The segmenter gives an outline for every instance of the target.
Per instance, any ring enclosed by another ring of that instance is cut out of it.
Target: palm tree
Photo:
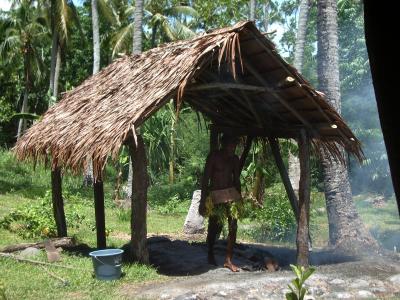
[[[151,30],[151,47],[155,47],[157,44],[157,36],[160,42],[166,42],[189,38],[195,36],[194,27],[197,23],[198,14],[192,7],[183,5],[171,6],[168,1],[154,0],[148,0],[144,2],[143,14],[143,20]],[[123,25],[119,21],[119,28],[114,37],[113,57],[121,52],[128,52],[130,41],[133,35],[134,27],[134,21]],[[135,15],[136,8],[132,6],[128,6],[124,13],[125,17]]]
[[[249,7],[249,20],[254,21],[255,21],[255,16],[256,4],[256,0],[250,0]]]
[[[115,19],[115,16],[113,12],[113,8],[110,3],[109,3],[104,0],[91,0],[92,23],[93,43],[93,70],[92,75],[96,74],[100,69],[100,43],[99,20],[99,7],[103,14],[110,23],[114,23]],[[84,181],[84,186],[91,186],[93,183],[93,169],[92,162],[91,159],[85,172]]]
[[[307,23],[311,5],[311,0],[300,0],[299,9],[299,13],[296,38],[294,53],[294,65],[296,69],[300,72],[302,72],[303,61],[305,42],[306,41]],[[295,191],[298,192],[299,187],[300,171],[300,163],[298,157],[290,152],[289,153],[288,163],[289,167],[289,174],[290,180]]]
[[[144,5],[143,0],[136,0],[135,2],[134,21],[133,42],[132,54],[140,54],[142,51],[142,34],[143,20],[142,22]]]
[[[263,10],[263,19],[264,31],[267,32],[269,27],[270,20],[269,19],[270,1],[271,0],[265,0],[265,1],[262,6]]]
[[[331,158],[326,152],[322,160],[324,177],[325,193],[329,227],[329,241],[332,246],[340,247],[349,251],[357,251],[359,247],[377,248],[377,243],[368,232],[360,219],[352,199],[352,194],[349,180],[347,167]],[[318,44],[318,69],[319,89],[325,93],[330,104],[340,113],[341,111],[338,51],[337,5],[337,0],[319,0],[318,5],[317,32]]]
[[[50,84],[49,88],[50,92],[50,106],[56,102],[58,95],[58,82],[61,65],[61,53],[62,47],[66,45],[72,25],[76,25],[83,36],[79,21],[78,14],[72,0],[51,0],[43,2],[43,7],[48,15],[50,25],[52,40],[51,55],[50,78]]]
[[[24,93],[21,114],[28,114],[28,105],[29,93],[35,78],[40,78],[42,74],[43,64],[40,56],[37,50],[39,42],[46,34],[46,29],[43,25],[43,20],[38,14],[38,9],[33,6],[33,1],[25,0],[21,0],[15,8],[9,12],[8,17],[3,23],[4,40],[0,43],[0,54],[3,60],[9,64],[14,64],[18,60],[23,60]],[[17,133],[17,140],[25,130],[28,122],[25,118],[20,118]]]

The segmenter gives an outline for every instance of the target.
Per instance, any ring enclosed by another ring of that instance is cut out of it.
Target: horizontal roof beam
[[[187,87],[186,91],[190,92],[193,91],[199,91],[215,89],[237,89],[242,90],[260,92],[264,92],[268,90],[264,87],[245,84],[236,83],[220,82],[213,82],[209,83],[193,85]]]
[[[216,124],[210,126],[218,132],[231,134],[241,136],[265,137],[284,138],[297,138],[301,129],[281,128],[276,127],[272,128],[265,129],[267,128],[249,127],[250,126],[243,127],[239,127],[221,126]]]

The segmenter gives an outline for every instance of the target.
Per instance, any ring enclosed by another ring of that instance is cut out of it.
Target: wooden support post
[[[105,219],[104,195],[103,183],[102,178],[97,178],[93,185],[94,193],[95,215],[96,230],[97,240],[97,249],[106,249],[106,242]]]
[[[239,164],[239,174],[242,172],[245,162],[246,159],[250,150],[252,144],[253,138],[252,136],[247,136],[246,141],[246,143],[242,153],[240,157]]]
[[[309,263],[309,222],[310,200],[310,182],[311,184],[310,175],[310,141],[308,136],[305,130],[301,130],[298,144],[299,144],[300,175],[299,192],[299,219],[297,231],[297,237],[296,241],[297,247],[297,264],[307,267]]]
[[[299,218],[299,213],[298,200],[293,188],[292,184],[291,184],[289,176],[283,161],[280,151],[278,140],[274,138],[268,138],[274,158],[283,182],[286,191],[291,205],[297,222],[298,222]]]
[[[53,213],[57,229],[57,237],[67,237],[67,228],[62,195],[62,185],[61,168],[57,167],[51,171],[51,177],[52,195]]]
[[[132,161],[133,169],[133,179],[131,201],[131,258],[135,261],[145,264],[149,264],[149,256],[147,246],[147,192],[149,181],[147,170],[147,163],[145,147],[142,137],[139,134],[137,137],[136,146],[133,137],[129,141],[129,150]]]

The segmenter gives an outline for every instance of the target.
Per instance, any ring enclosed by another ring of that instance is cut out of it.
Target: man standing
[[[228,239],[226,256],[224,266],[234,272],[240,271],[232,262],[233,248],[236,241],[237,225],[237,219],[232,216],[231,209],[232,203],[241,199],[241,195],[239,159],[235,154],[235,150],[239,140],[234,136],[224,134],[221,140],[221,149],[212,152],[208,155],[203,176],[201,191],[202,189],[199,212],[202,216],[206,216],[206,201],[210,196],[213,204],[213,210],[209,218],[207,237],[208,251],[208,263],[216,265],[213,248],[217,237],[221,232],[223,225],[221,218],[217,213],[222,211],[225,218],[227,215],[229,232]]]

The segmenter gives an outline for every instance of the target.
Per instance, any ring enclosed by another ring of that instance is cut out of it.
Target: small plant
[[[162,205],[158,205],[156,206],[156,210],[161,214],[185,213],[187,212],[189,207],[189,203],[188,201],[184,201],[179,199],[179,195],[175,195],[171,197],[170,197],[166,203]]]
[[[119,221],[123,222],[127,222],[131,220],[131,209],[117,208],[116,213],[116,215]]]
[[[308,291],[308,290],[304,285],[306,280],[314,273],[315,269],[315,268],[311,267],[307,268],[307,269],[302,266],[296,266],[291,264],[290,266],[295,274],[297,278],[296,278],[291,281],[292,285],[290,283],[288,286],[291,291],[291,292],[286,293],[286,299],[289,300],[303,300]]]
[[[24,238],[43,237],[41,238],[55,237],[57,233],[56,225],[54,221],[51,197],[51,192],[47,191],[44,197],[39,199],[37,203],[33,204],[29,204],[11,212],[0,220],[0,227],[16,233]],[[80,211],[82,207],[78,204],[74,203],[70,203],[66,215],[67,225],[71,228],[79,228],[85,217]]]

